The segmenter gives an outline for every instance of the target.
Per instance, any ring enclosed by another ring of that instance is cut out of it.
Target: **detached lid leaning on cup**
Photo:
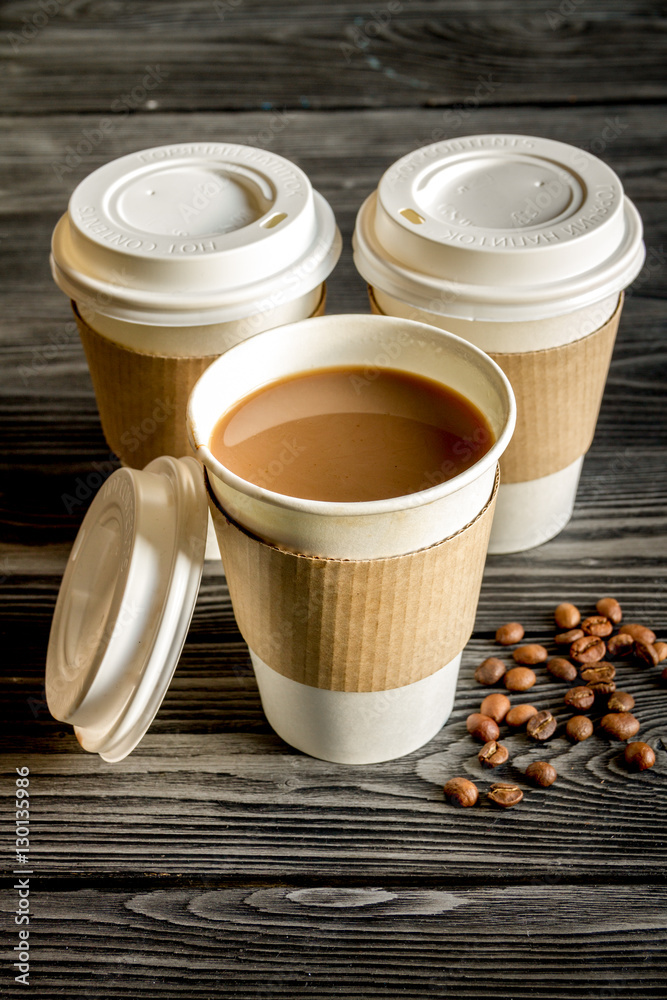
[[[430,311],[470,320],[537,320],[576,310],[626,288],[641,270],[645,254],[640,217],[613,170],[593,155],[562,142],[521,135],[482,135],[447,140],[412,151],[390,167],[359,210],[353,241],[356,268],[369,284],[397,299]]]
[[[52,238],[51,270],[57,285],[74,301],[112,318],[151,325],[180,326],[213,324],[236,320],[288,302],[318,287],[332,271],[341,252],[341,239],[330,205],[311,185],[305,173],[289,160],[258,148],[229,143],[201,142],[162,146],[136,152],[106,164],[84,179],[72,193],[67,214],[59,220]]]
[[[49,709],[56,719],[73,725],[81,747],[113,763],[126,757],[144,736],[162,703],[182,651],[197,597],[203,568],[208,512],[205,483],[199,463],[193,458],[157,458],[142,470],[119,469],[108,478],[92,502],[77,535],[61,585],[52,623],[46,661],[46,696]]]

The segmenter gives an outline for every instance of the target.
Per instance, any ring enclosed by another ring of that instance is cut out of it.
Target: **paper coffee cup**
[[[622,292],[639,273],[644,259],[641,220],[613,171],[594,156],[562,143],[527,136],[485,135],[450,140],[414,151],[392,165],[359,211],[353,240],[356,266],[370,286],[372,311],[424,321],[459,335],[487,352],[509,376],[517,399],[517,430],[501,462],[501,482],[489,551],[514,552],[538,545],[559,533],[571,516],[584,455],[592,441],[622,305]]]
[[[194,449],[207,470],[213,515],[237,621],[250,650],[265,713],[273,728],[289,743],[318,758],[349,763],[367,763],[398,757],[424,744],[441,728],[451,711],[461,653],[473,627],[494,504],[497,463],[512,434],[516,414],[509,382],[495,363],[469,343],[428,326],[395,318],[351,315],[311,319],[269,331],[235,347],[212,364],[197,382],[188,405],[188,429]],[[214,457],[208,445],[217,419],[237,401],[269,381],[319,368],[346,364],[366,366],[370,376],[381,367],[397,368],[438,380],[462,393],[484,413],[496,437],[495,445],[470,468],[453,479],[408,496],[361,503],[332,503],[285,496],[239,478]]]
[[[298,167],[280,156],[252,147],[222,143],[186,143],[146,149],[115,160],[92,173],[76,189],[53,234],[51,264],[55,282],[72,299],[95,390],[104,433],[111,448],[125,465],[140,468],[159,455],[181,456],[189,452],[185,426],[185,407],[191,388],[209,363],[232,345],[270,327],[310,316],[324,309],[324,282],[340,255],[341,239],[330,207]]]

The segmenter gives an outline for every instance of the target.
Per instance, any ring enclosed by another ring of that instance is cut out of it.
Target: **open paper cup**
[[[350,763],[367,763],[399,756],[420,746],[439,730],[451,711],[461,653],[473,627],[497,488],[497,464],[512,435],[515,421],[514,399],[507,377],[484,353],[459,338],[426,325],[394,318],[352,315],[310,319],[261,334],[230,350],[207,369],[195,386],[188,405],[188,429],[192,443],[207,472],[212,513],[239,627],[249,645],[266,715],[276,731],[291,744],[319,758]],[[215,423],[235,403],[270,381],[313,370],[349,364],[369,369],[394,368],[431,378],[459,392],[481,410],[493,432],[496,443],[462,474],[411,495],[361,503],[337,503],[289,497],[241,479],[214,457],[209,446]]]

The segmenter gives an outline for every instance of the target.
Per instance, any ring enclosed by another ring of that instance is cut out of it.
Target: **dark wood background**
[[[455,774],[479,775],[475,749],[463,722],[483,693],[471,678],[499,623],[519,617],[534,641],[551,636],[551,611],[560,600],[572,599],[588,611],[604,593],[617,595],[630,619],[646,622],[667,637],[667,429],[665,380],[667,9],[650,0],[470,0],[391,2],[204,0],[16,0],[0,5],[2,180],[0,187],[2,507],[2,822],[4,853],[2,996],[210,998],[336,997],[657,998],[667,994],[665,947],[667,936],[667,691],[655,672],[621,668],[621,686],[635,693],[642,734],[658,754],[654,770],[631,776],[619,748],[596,736],[572,749],[559,732],[543,751],[512,735],[510,776],[520,781],[528,760],[547,755],[561,775],[551,790],[529,791],[518,809],[455,811],[443,803],[442,783]],[[222,139],[264,146],[297,161],[332,205],[345,238],[344,256],[329,283],[331,312],[367,311],[365,289],[352,264],[350,237],[357,208],[393,159],[431,140],[434,129],[447,136],[502,130],[549,136],[597,151],[618,173],[644,218],[649,260],[627,300],[594,445],[586,461],[574,518],[559,538],[527,554],[489,558],[474,636],[465,653],[457,703],[449,723],[430,744],[400,761],[350,768],[309,759],[275,737],[263,717],[245,646],[236,629],[220,567],[207,566],[189,640],[165,703],[142,745],[122,764],[109,765],[81,751],[70,729],[52,720],[43,701],[43,668],[50,621],[66,558],[103,464],[114,461],[102,437],[86,363],[64,297],[53,285],[47,264],[50,233],[76,183],[99,165],[138,148],[175,141]],[[13,768],[28,765],[31,773],[31,992],[14,982]],[[562,686],[541,676],[529,699],[566,720]],[[84,156],[70,154],[104,117],[113,124]],[[62,499],[78,488],[83,500],[73,508]],[[156,86],[140,89],[148,71]]]

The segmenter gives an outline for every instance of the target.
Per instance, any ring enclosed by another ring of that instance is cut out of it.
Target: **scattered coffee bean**
[[[577,676],[577,669],[570,661],[562,657],[552,657],[546,664],[547,669],[555,678],[569,682],[575,680]]]
[[[542,645],[536,644],[528,644],[517,648],[512,654],[516,663],[523,665],[534,665],[545,661],[548,656],[547,650]]]
[[[659,657],[653,645],[647,642],[640,640],[635,640],[632,651],[633,658],[641,663],[652,667],[658,665],[659,661]]]
[[[607,697],[616,691],[616,684],[613,680],[608,682],[593,682],[586,685],[593,692],[596,697]]]
[[[628,655],[633,649],[634,641],[629,634],[619,633],[610,637],[607,641],[607,649],[610,656],[617,658]]]
[[[534,671],[528,667],[516,667],[511,669],[505,674],[504,679],[505,686],[508,690],[521,692],[530,689],[536,682],[536,676]]]
[[[488,793],[488,798],[497,805],[506,808],[512,807],[520,802],[523,798],[523,793],[517,785],[509,783],[493,783]]]
[[[600,723],[601,727],[606,734],[614,738],[622,741],[630,738],[635,735],[639,731],[640,725],[635,716],[628,712],[623,712],[619,713],[611,713],[603,716]]]
[[[605,643],[599,637],[593,636],[586,636],[576,640],[571,646],[569,652],[572,659],[581,664],[586,663],[592,663],[603,659],[606,651]]]
[[[592,616],[588,617],[581,622],[581,628],[586,635],[592,635],[600,637],[605,637],[610,635],[613,630],[613,626],[610,620],[606,616]]]
[[[539,712],[528,720],[526,730],[530,737],[538,741],[544,741],[550,738],[556,730],[557,723],[551,712],[545,710]]]
[[[505,717],[511,706],[510,700],[506,695],[499,693],[493,693],[484,698],[480,707],[480,713],[490,717],[497,723],[501,723]]]
[[[576,640],[583,637],[585,633],[580,628],[576,628],[557,634],[554,641],[558,645],[571,645]]]
[[[612,694],[607,703],[608,709],[613,712],[629,712],[635,705],[635,699],[631,694],[626,692],[617,690]]]
[[[590,682],[586,685],[593,691],[596,696],[608,696],[616,690],[616,685],[614,681],[598,681],[596,682]]]
[[[524,636],[524,627],[518,622],[509,622],[499,627],[496,632],[495,636],[496,642],[502,645],[509,645],[520,642]]]
[[[473,738],[483,743],[498,739],[500,733],[498,725],[493,719],[480,713],[473,713],[467,717],[466,725],[467,729]]]
[[[589,738],[593,733],[593,724],[589,718],[583,715],[575,715],[569,719],[566,728],[566,733],[569,738],[576,742],[580,742]]]
[[[449,780],[444,786],[444,793],[451,805],[462,807],[469,807],[475,805],[478,799],[478,790],[475,784],[466,778],[456,777]]]
[[[664,661],[667,657],[667,643],[660,641],[653,644],[655,650],[658,656],[660,662]]]
[[[564,698],[565,704],[582,711],[585,711],[593,705],[595,696],[593,691],[589,688],[585,686],[578,686],[570,689],[566,692]]]
[[[655,753],[651,746],[641,741],[628,743],[624,752],[625,760],[630,767],[637,770],[644,770],[652,767],[655,763],[656,758]]]
[[[529,764],[525,772],[526,777],[534,784],[540,787],[546,788],[553,784],[557,778],[557,773],[554,767],[549,763],[545,761],[534,761]]]
[[[563,629],[572,629],[579,625],[581,619],[581,615],[578,608],[574,605],[570,603],[561,603],[556,608],[554,614],[554,618],[557,625]]]
[[[616,675],[616,669],[612,664],[602,661],[594,665],[582,666],[580,671],[581,677],[586,683],[608,682],[613,680]]]
[[[486,686],[490,686],[498,682],[506,672],[506,666],[501,660],[495,657],[491,657],[484,660],[477,668],[474,675],[475,679],[481,684]]]
[[[509,759],[509,752],[505,746],[495,741],[490,741],[481,748],[478,754],[478,759],[482,765],[490,768],[494,768],[503,764]]]
[[[622,619],[622,610],[620,604],[616,599],[610,597],[606,597],[597,601],[596,605],[596,609],[600,615],[605,615],[613,624],[619,624]]]
[[[538,710],[533,706],[529,704],[521,704],[512,707],[508,712],[504,721],[510,726],[514,728],[520,727],[526,724],[529,718],[536,714]]]
[[[656,635],[652,630],[640,624],[632,623],[621,625],[619,629],[619,634],[627,634],[631,635],[633,639],[652,644],[656,641]]]

